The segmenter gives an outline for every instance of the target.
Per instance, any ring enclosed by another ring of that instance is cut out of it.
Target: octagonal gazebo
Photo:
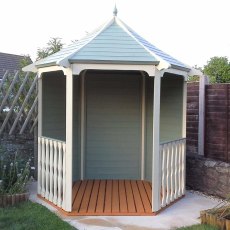
[[[115,10],[114,17],[108,22],[82,39],[72,44],[58,52],[27,67],[23,70],[37,71],[39,75],[39,107],[38,192],[39,196],[49,201],[70,214],[75,215],[150,215],[159,211],[185,194],[185,149],[186,127],[186,80],[190,68],[157,48],[148,42],[117,18]]]

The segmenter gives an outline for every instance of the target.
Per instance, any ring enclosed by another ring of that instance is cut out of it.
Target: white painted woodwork
[[[80,175],[82,181],[84,178],[84,170],[85,172],[84,165],[85,165],[84,163],[85,141],[85,77],[86,71],[84,71],[82,75],[81,82],[81,171],[80,169],[81,174]]]
[[[145,133],[146,127],[145,129],[146,123],[146,89],[146,85],[145,76],[143,72],[141,72],[142,74],[142,94],[141,111],[141,180],[144,180],[145,178]]]
[[[41,177],[42,179],[41,174],[42,170],[40,169],[42,169],[42,165],[41,161],[42,157],[41,158],[42,151],[41,144],[42,146],[41,140],[42,139],[38,138],[38,167],[37,165],[38,169],[37,174],[38,172],[37,180],[37,184],[38,182],[37,187],[37,193],[40,194],[41,194]]]
[[[154,185],[152,188],[152,211],[155,212],[159,210],[160,210],[161,206],[161,170],[159,166],[160,158],[160,97],[161,79],[161,75],[159,71],[155,69],[154,84],[153,106],[153,139],[152,144],[153,142],[152,171],[152,185]]]
[[[45,198],[48,199],[49,197],[49,140],[47,139],[45,140],[45,144],[46,148],[45,146],[46,152],[45,150],[46,154],[45,152],[46,155],[45,160]]]
[[[161,207],[166,207],[164,206],[168,205],[177,199],[185,194],[185,166],[186,140],[187,139],[183,138],[178,140],[167,142],[161,144],[161,151],[160,151],[162,162],[160,166],[162,174],[161,179],[161,183],[162,185],[161,190],[162,194],[161,201]]]
[[[184,81],[183,86],[183,107],[182,122],[182,137],[185,138],[186,138],[186,124],[187,108],[187,83],[188,82]]]
[[[208,83],[208,79],[206,76],[202,75],[200,76],[199,87],[199,115],[198,132],[198,154],[200,155],[204,155],[204,146],[205,122],[205,87]]]
[[[58,193],[57,202],[57,206],[61,207],[62,205],[62,178],[63,174],[62,176],[62,170],[63,166],[62,161],[63,157],[62,159],[62,145],[59,141],[58,143]]]
[[[66,200],[66,178],[65,174],[66,176],[66,158],[64,153],[62,156],[63,167],[62,172],[63,177],[62,178],[63,194],[62,204],[61,205],[64,210],[66,204],[66,202],[65,204]],[[66,145],[64,144],[63,143],[62,148],[63,153],[67,152],[66,151]]]
[[[49,201],[53,201],[53,180],[54,182],[53,176],[54,172],[53,174],[53,153],[54,155],[53,148],[53,140],[48,140],[49,142],[50,159],[49,160],[50,164],[49,167],[50,165],[49,170],[49,187],[50,185],[49,190]]]
[[[45,194],[45,140],[43,139],[41,140],[42,148],[42,152],[41,156],[42,154],[41,165],[42,165],[41,168],[41,175],[42,179],[41,188],[41,194],[44,198]]]
[[[154,76],[156,70],[154,66],[150,65],[142,65],[120,64],[96,64],[92,63],[86,64],[82,63],[78,63],[76,64],[72,64],[72,70],[74,75],[78,75],[84,70],[127,70],[132,71],[134,70],[139,71],[143,71],[147,72],[149,76]]]
[[[63,207],[64,210],[70,212],[72,211],[72,163],[73,155],[72,157],[73,151],[73,77],[72,70],[68,68],[65,72],[66,78],[66,157],[65,161],[66,165],[66,172],[65,176],[66,184],[65,183],[66,188],[65,207]]]
[[[54,182],[53,181],[54,186],[53,190],[54,189],[53,203],[56,205],[57,203],[57,181],[58,173],[57,168],[58,162],[57,164],[58,160],[58,145],[57,141],[55,141],[53,142],[54,146],[54,165],[53,170],[54,174],[53,178]]]
[[[41,178],[38,182],[38,190],[40,195],[56,205],[61,208],[65,207],[66,193],[66,177],[65,179],[66,171],[66,163],[65,165],[66,157],[66,146],[65,142],[54,139],[49,138],[40,136],[38,140],[39,145],[38,154],[41,160],[39,161],[41,166],[40,168]]]

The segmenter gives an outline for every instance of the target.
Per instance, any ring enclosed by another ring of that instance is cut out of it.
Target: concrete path
[[[32,183],[30,186],[30,200],[41,204],[45,206],[52,211],[56,213],[65,221],[69,222],[73,226],[80,230],[169,230],[179,228],[177,227],[187,226],[200,223],[199,216],[199,211],[211,208],[217,204],[219,200],[196,193],[187,191],[185,198],[182,199],[156,216],[133,216],[108,216],[104,217],[100,216],[96,217],[87,216],[79,217],[66,217],[60,216],[56,209],[51,206],[45,202],[36,197],[36,183]]]

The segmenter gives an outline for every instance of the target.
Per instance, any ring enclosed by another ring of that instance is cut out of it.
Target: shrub
[[[0,195],[4,195],[9,194],[11,195],[25,192],[26,190],[26,186],[29,180],[30,172],[30,161],[29,161],[23,164],[25,165],[20,164],[20,167],[17,158],[17,152],[15,155],[13,160],[8,156],[6,151],[4,151],[1,147],[0,156]]]

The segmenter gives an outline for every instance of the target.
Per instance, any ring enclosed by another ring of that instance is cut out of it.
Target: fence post
[[[199,87],[199,115],[198,132],[198,155],[204,155],[204,147],[205,129],[205,87],[209,82],[208,77],[204,75],[202,75],[200,76]]]

